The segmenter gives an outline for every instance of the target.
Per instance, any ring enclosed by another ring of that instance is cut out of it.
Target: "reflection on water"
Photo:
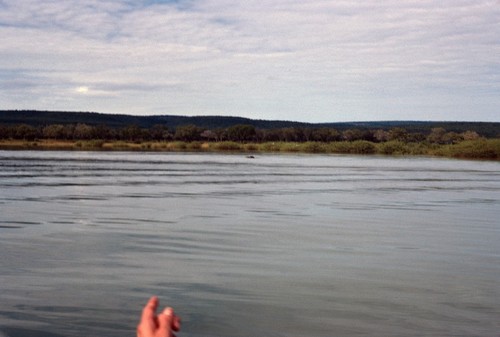
[[[500,164],[493,162],[475,162],[436,159],[298,155],[258,155],[253,160],[241,155],[50,152],[22,152],[0,151],[0,330],[7,336],[133,336],[141,306],[152,293],[175,308],[183,318],[183,330],[178,336],[326,336],[496,336],[500,331],[500,206]]]

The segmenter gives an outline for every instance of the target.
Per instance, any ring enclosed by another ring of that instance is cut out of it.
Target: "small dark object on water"
[[[249,159],[253,159],[256,158],[252,155],[249,155],[245,157]]]

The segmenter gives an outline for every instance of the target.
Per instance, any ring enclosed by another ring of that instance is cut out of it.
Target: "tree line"
[[[143,142],[148,141],[178,141],[191,142],[198,141],[213,142],[230,141],[242,143],[251,142],[259,143],[266,142],[327,142],[354,141],[363,140],[378,143],[390,141],[400,141],[409,143],[425,141],[438,144],[453,144],[465,140],[473,140],[482,138],[476,131],[450,132],[441,127],[433,128],[427,133],[417,132],[409,132],[405,128],[397,127],[388,130],[355,128],[343,130],[325,127],[310,128],[306,127],[289,127],[270,129],[259,129],[252,125],[240,124],[224,128],[207,129],[194,125],[184,125],[171,129],[164,125],[158,124],[148,128],[142,128],[136,125],[114,128],[104,125],[91,125],[80,123],[78,124],[53,124],[42,126],[32,126],[27,124],[9,125],[0,125],[0,139],[8,139],[32,141],[41,139],[64,140],[91,140]]]

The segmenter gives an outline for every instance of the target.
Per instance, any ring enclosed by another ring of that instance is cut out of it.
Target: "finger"
[[[179,331],[181,327],[181,322],[180,317],[174,314],[173,320],[172,323],[172,329],[175,331]]]
[[[181,321],[179,316],[175,315],[175,314],[172,308],[168,307],[164,309],[164,310],[162,313],[163,315],[172,316],[172,318],[170,322],[170,328],[175,331],[179,331],[181,326]]]
[[[158,307],[158,297],[154,296],[152,297],[151,297],[142,310],[142,312],[143,316],[147,316],[148,317],[155,314],[155,312]]]
[[[159,329],[161,335],[170,337],[172,334],[171,330],[173,325],[174,320],[174,316],[173,309],[171,308],[165,308],[162,313],[158,315]]]
[[[155,316],[156,310],[158,306],[158,298],[154,296],[149,299],[149,300],[143,309],[141,319],[141,324],[147,324],[153,326],[155,325]]]

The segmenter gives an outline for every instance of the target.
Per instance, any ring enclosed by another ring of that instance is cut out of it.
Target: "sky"
[[[261,119],[319,122],[398,120],[487,121],[500,122],[500,0],[367,0],[363,1],[335,0],[92,0],[0,0],[0,109],[23,109],[85,111],[139,115],[211,115],[238,116]]]

